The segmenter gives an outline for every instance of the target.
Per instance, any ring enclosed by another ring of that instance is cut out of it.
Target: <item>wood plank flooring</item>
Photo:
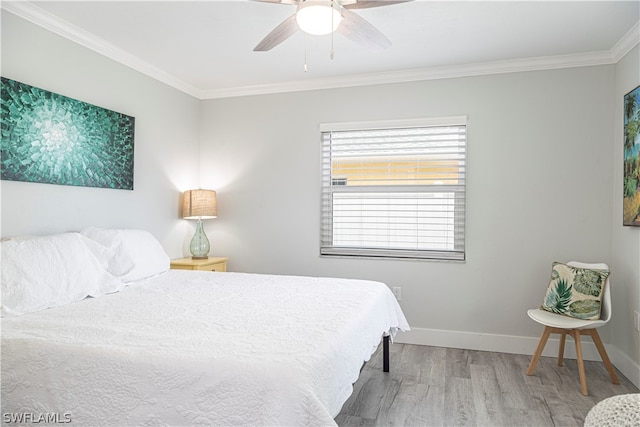
[[[364,368],[351,396],[334,421],[341,426],[582,426],[587,413],[596,403],[610,396],[640,391],[617,370],[621,385],[613,385],[602,362],[584,362],[590,396],[582,396],[576,360],[566,358],[563,367],[558,367],[556,358],[541,357],[533,377],[525,375],[531,356],[402,344],[390,345],[391,373],[382,373],[382,356],[380,348]]]

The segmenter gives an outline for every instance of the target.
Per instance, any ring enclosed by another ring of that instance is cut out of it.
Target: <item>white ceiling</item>
[[[2,8],[47,28],[199,98],[207,98],[401,81],[535,69],[614,63],[640,40],[640,2],[615,0],[597,1],[433,1],[420,0],[391,6],[354,10],[385,34],[393,43],[392,47],[381,52],[371,52],[336,33],[334,40],[335,59],[330,59],[331,36],[306,36],[306,51],[308,72],[304,73],[305,37],[299,32],[269,52],[253,52],[255,45],[279,23],[295,12],[295,6],[237,0],[233,1],[64,1],[2,2]]]

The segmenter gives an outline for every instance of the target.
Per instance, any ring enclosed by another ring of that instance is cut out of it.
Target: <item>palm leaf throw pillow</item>
[[[600,319],[601,304],[606,280],[610,273],[610,270],[603,270],[580,268],[554,262],[553,264],[551,278],[543,304],[541,308],[548,311],[576,318],[588,320],[595,320]]]

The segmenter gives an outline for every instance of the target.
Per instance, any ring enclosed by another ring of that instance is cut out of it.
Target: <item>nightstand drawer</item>
[[[197,270],[204,271],[227,272],[227,265],[228,257],[210,257],[206,259],[193,259],[189,257],[185,258],[172,260],[170,265],[171,269],[184,270]]]

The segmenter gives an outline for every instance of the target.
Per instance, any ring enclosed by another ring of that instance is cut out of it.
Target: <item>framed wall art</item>
[[[623,225],[630,226],[640,226],[640,167],[639,158],[640,136],[640,85],[624,96],[624,132],[623,191]]]
[[[133,190],[135,118],[3,77],[0,84],[1,100],[1,179],[5,180]]]

